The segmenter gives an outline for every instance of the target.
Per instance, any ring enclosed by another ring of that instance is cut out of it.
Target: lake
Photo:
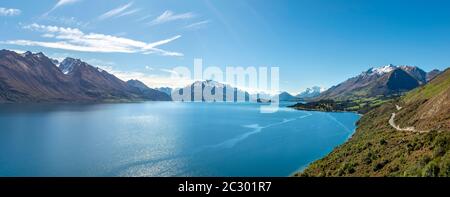
[[[277,113],[267,114],[259,113],[259,103],[188,103],[166,102],[145,102],[139,103],[103,104],[0,104],[0,176],[222,176],[287,176],[331,152],[333,148],[343,143],[353,134],[359,115],[352,113],[334,113],[299,111],[283,107]]]

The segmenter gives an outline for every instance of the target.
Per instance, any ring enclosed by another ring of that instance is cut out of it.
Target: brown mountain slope
[[[418,130],[450,130],[450,69],[448,69],[441,74],[435,77],[430,83],[425,86],[420,87],[408,93],[401,101],[399,105],[404,105],[405,109],[398,112],[397,120],[400,124],[400,126],[414,125]]]
[[[0,50],[0,102],[78,102],[123,101],[154,100],[170,100],[170,97],[161,92],[154,90],[143,92],[137,88],[130,85],[105,71],[99,69],[79,60],[71,58],[66,58],[61,64],[60,69],[55,65],[53,61],[41,53],[33,54],[29,52],[22,54],[18,54],[12,51],[4,50]]]
[[[144,98],[149,100],[166,101],[170,101],[173,99],[167,93],[161,92],[161,91],[150,88],[147,86],[142,82],[138,80],[130,80],[126,82],[128,86],[136,88]]]
[[[434,78],[441,73],[441,71],[437,69],[435,69],[427,73],[427,81],[430,81]]]
[[[320,96],[314,99],[315,101],[324,100],[334,100],[339,101],[382,96],[388,96],[405,92],[415,88],[422,84],[426,84],[426,72],[416,67],[408,66],[399,66],[389,65],[384,67],[372,68],[355,77],[349,79],[321,93]]]
[[[60,65],[70,64],[67,62],[70,62],[71,67],[70,71],[66,75],[72,83],[75,89],[79,89],[83,91],[83,93],[92,98],[111,99],[139,99],[139,95],[135,88],[128,86],[125,82],[110,74],[105,71],[101,70],[90,65],[78,59],[66,58]]]
[[[73,99],[86,99],[88,98],[75,89],[73,87],[70,79],[63,75],[50,59],[49,59],[41,53],[37,54],[26,53],[22,55],[11,51],[3,50],[0,53],[0,100],[12,102],[49,101],[55,101]],[[74,91],[65,91],[67,90],[72,90]]]

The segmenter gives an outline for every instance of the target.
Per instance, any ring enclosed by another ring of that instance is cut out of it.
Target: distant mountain
[[[125,82],[129,85],[129,86],[137,88],[140,91],[145,91],[149,89],[151,89],[142,82],[141,81],[132,79],[133,80],[129,80]]]
[[[419,176],[428,177],[434,177],[439,176],[450,177],[450,69],[448,68],[425,85],[419,87],[407,93],[399,99],[388,102],[364,114],[358,122],[358,127],[354,135],[344,144],[338,147],[324,158],[314,162],[302,172],[295,176],[350,176],[363,177],[370,176],[385,177],[400,176],[415,177]]]
[[[54,65],[57,65],[55,66],[59,67],[60,63],[58,60],[50,58],[50,59]]]
[[[328,99],[335,100],[345,100],[381,96],[388,96],[396,94],[400,94],[408,91],[426,83],[427,81],[427,73],[420,68],[409,66],[400,66],[389,65],[381,67],[372,68],[355,77],[349,79],[321,93],[315,100],[324,100]]]
[[[215,95],[216,90],[218,89],[222,89],[222,98],[219,100],[214,100],[217,101],[238,102],[245,101],[250,101],[250,94],[247,92],[231,86],[211,80],[208,80],[204,81],[197,81],[190,85],[182,89],[177,89],[173,91],[179,91],[177,92],[181,95],[185,89],[192,91],[191,92],[191,96],[190,101],[206,101],[205,96],[203,93],[206,88],[206,91],[210,91],[211,95]],[[232,93],[234,94],[229,96],[234,100],[229,100],[227,97],[227,90],[234,92]],[[243,96],[243,100],[238,100],[238,94]],[[198,95],[201,100],[196,100],[194,95]],[[197,86],[201,91],[197,92],[195,91]],[[185,101],[187,100],[182,100]]]
[[[435,77],[441,73],[442,73],[440,70],[436,69],[433,70],[427,73],[427,82],[430,81]]]
[[[0,102],[87,102],[114,101],[153,100],[158,100],[162,98],[159,95],[154,98],[147,94],[143,94],[137,88],[130,86],[125,82],[103,70],[99,69],[77,59],[67,58],[56,67],[55,61],[49,58],[42,53],[34,53],[28,52],[21,54],[6,50],[0,50]]]
[[[308,88],[304,91],[300,93],[295,97],[297,97],[301,99],[309,99],[314,98],[319,96],[321,92],[325,91],[324,90],[323,88],[316,86],[312,86],[314,87]]]
[[[34,54],[30,52],[19,54],[12,51],[4,50],[0,50],[0,102],[27,102],[50,101],[62,101],[72,99],[78,99],[85,100],[89,98],[87,95],[81,93],[79,89],[74,87],[69,78],[68,78],[54,65],[52,61],[41,53]]]
[[[169,87],[159,87],[161,88],[157,88],[155,89],[161,92],[165,93],[170,96],[171,96],[173,89]]]
[[[73,68],[77,66],[75,65],[81,63],[81,60],[77,60],[72,58],[66,58],[60,63],[54,65],[58,65],[59,69],[65,74],[69,74],[73,69]]]
[[[130,80],[126,82],[129,86],[137,88],[139,90],[143,97],[149,100],[165,101],[169,101],[172,100],[170,96],[170,95],[167,94],[158,90],[150,88],[147,86],[142,82],[138,80]]]
[[[287,92],[283,92],[278,95],[279,97],[279,101],[297,101],[300,99],[292,95]]]
[[[421,69],[417,67],[413,66],[398,66],[396,69],[400,69],[406,72],[415,79],[417,80],[420,85],[427,83],[427,73]],[[395,66],[393,67],[395,68]]]
[[[153,90],[144,91],[141,89],[150,89],[145,86],[138,88],[127,83],[99,68],[90,65],[78,59],[70,58],[66,58],[60,65],[60,69],[62,73],[69,77],[71,82],[75,84],[76,87],[81,89],[84,93],[91,97],[102,100],[105,99],[129,99],[133,100],[137,99],[152,100],[170,100],[163,93],[157,92],[148,92]]]

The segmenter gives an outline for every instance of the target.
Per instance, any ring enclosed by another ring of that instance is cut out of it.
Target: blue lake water
[[[276,113],[267,114],[259,113],[260,104],[240,103],[242,104],[209,103],[145,102],[145,103],[109,104],[10,104],[0,105],[0,176],[288,176],[311,162],[324,156],[337,146],[343,143],[353,134],[359,115],[352,113],[333,113],[298,111],[283,107]]]

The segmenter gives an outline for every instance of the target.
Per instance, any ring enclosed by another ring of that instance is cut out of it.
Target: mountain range
[[[238,93],[244,96],[242,101],[263,102],[272,102],[275,100],[274,95],[269,94],[261,92],[257,93],[250,93],[246,91],[240,89],[226,84],[211,80],[207,80],[203,81],[197,81],[190,85],[183,88],[187,90],[189,89],[194,93],[194,87],[202,87],[201,90],[204,91],[207,87],[211,92],[211,94],[215,94],[216,88],[221,88],[223,91],[223,98],[219,101],[227,101],[227,96],[226,89],[231,89],[234,93],[233,102],[237,101],[236,97]],[[318,87],[313,87],[313,89],[308,88],[306,91],[301,93],[302,97],[295,96],[287,92],[282,92],[278,94],[278,101],[286,101],[293,102],[302,100],[304,98],[312,98],[319,95],[322,89]],[[165,92],[179,91],[180,95],[183,93],[183,89],[176,89],[174,90],[170,88],[158,88],[158,90]],[[194,96],[192,93],[190,101],[194,101]],[[202,94],[202,100],[205,100]]]
[[[173,89],[169,87],[162,87],[154,89],[157,90],[161,92],[165,93],[170,96],[172,95],[172,93]]]
[[[285,91],[278,94],[278,97],[279,101],[289,101],[287,102],[303,101],[313,99],[321,95],[319,94],[324,91],[324,88],[319,87],[317,86],[313,86],[313,87],[305,89],[304,91],[296,95],[293,95]],[[270,97],[271,96],[267,97],[270,98]]]
[[[21,54],[6,50],[0,50],[0,102],[89,102],[114,101],[160,100],[164,101],[171,100],[170,95],[174,90],[170,88],[151,89],[138,80],[131,80],[126,82],[103,70],[80,60],[68,57],[61,62],[47,57],[42,53],[34,53],[28,52]],[[295,96],[283,91],[279,95],[279,101],[287,101],[310,100],[314,101],[329,100],[341,101],[380,96],[387,96],[401,94],[424,84],[438,75],[441,71],[435,70],[428,73],[417,67],[388,65],[382,67],[372,68],[325,91],[319,87],[312,87]],[[196,86],[202,86],[202,90],[209,86],[214,94],[216,87],[232,88],[235,96],[239,93],[245,94],[245,101],[250,101],[250,94],[237,88],[209,80],[199,81],[189,85],[191,90]],[[271,100],[270,96],[266,96],[257,93],[256,97]],[[226,90],[224,91],[222,101],[227,100]],[[191,102],[195,96],[191,95]],[[174,91],[182,91],[180,88]]]
[[[206,80],[204,81],[197,81],[183,88],[179,88],[172,90],[172,94],[177,90],[179,95],[183,95],[185,90],[191,91],[190,99],[186,100],[182,98],[180,101],[216,101],[239,102],[246,102],[250,101],[250,94],[247,92],[231,86],[227,84],[222,83],[212,80]],[[210,95],[216,95],[216,90],[222,89],[222,97],[218,100],[212,99],[214,100],[210,100],[207,98],[205,98],[204,92],[210,91]],[[226,91],[232,91],[234,95],[228,95]],[[238,98],[238,95],[242,95],[242,98]]]
[[[318,97],[325,89],[318,86],[314,86],[310,88],[308,88],[302,92],[295,96],[298,98],[306,100],[308,99],[312,99]]]
[[[437,70],[434,70],[428,73],[417,67],[411,66],[395,66],[391,64],[386,66],[376,68],[372,68],[335,86],[334,86],[323,92],[319,96],[314,99],[317,100],[335,100],[339,101],[346,100],[352,100],[360,98],[383,96],[387,96],[397,94],[401,94],[427,83],[427,81],[433,78],[441,72]]]
[[[159,100],[164,101],[171,100],[167,94],[151,89],[139,82],[134,81],[126,82],[103,70],[88,64],[78,59],[70,58],[65,58],[57,67],[58,61],[49,58],[42,53],[34,53],[28,52],[21,54],[12,51],[4,50],[0,50],[0,102],[101,102],[128,101]]]
[[[335,111],[354,111],[363,114],[385,103],[396,99],[407,92],[415,88],[425,85],[441,73],[441,71],[435,69],[427,73],[418,67],[410,66],[395,66],[391,64],[386,66],[370,68],[369,70],[363,72],[357,76],[351,78],[322,92],[317,96],[306,99],[307,103],[298,103],[290,107],[302,110]]]
[[[279,101],[296,101],[301,100],[298,97],[294,96],[287,92],[281,92],[278,96]]]

